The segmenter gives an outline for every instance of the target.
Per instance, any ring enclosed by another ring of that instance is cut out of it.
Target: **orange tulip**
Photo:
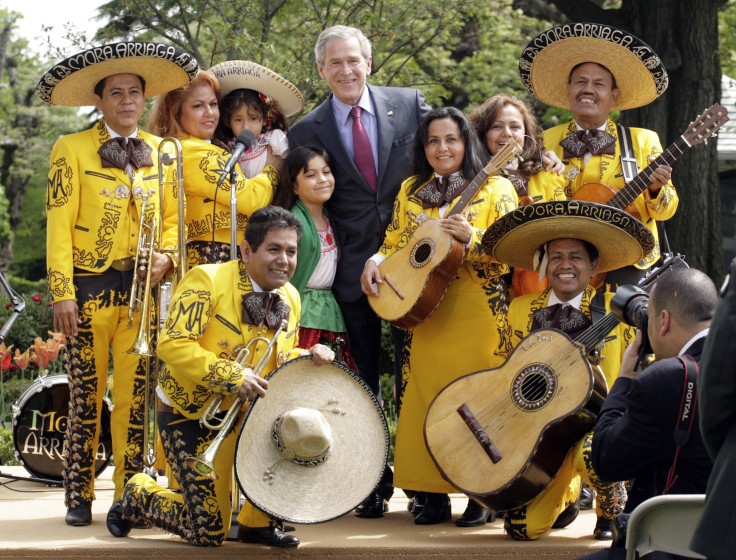
[[[10,350],[12,349],[13,345],[6,347],[4,342],[0,344],[0,371],[4,371],[8,369],[11,363],[12,357]]]
[[[25,351],[22,355],[18,349],[15,349],[14,360],[18,368],[25,370],[30,364],[30,348]]]
[[[64,334],[60,332],[48,331],[47,331],[49,336],[55,341],[62,347],[65,347],[66,340]]]
[[[46,348],[48,357],[50,361],[56,360],[59,356],[60,350],[65,345],[54,338],[47,339]]]

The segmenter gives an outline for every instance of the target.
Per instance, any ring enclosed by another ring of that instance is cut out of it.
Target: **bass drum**
[[[28,472],[35,477],[58,481],[62,481],[62,451],[67,423],[69,400],[68,380],[66,374],[58,374],[38,378],[25,390],[13,407],[13,440],[17,458]],[[111,405],[105,398],[101,413],[101,429],[95,466],[95,477],[105,469],[112,459],[112,442],[110,426]]]

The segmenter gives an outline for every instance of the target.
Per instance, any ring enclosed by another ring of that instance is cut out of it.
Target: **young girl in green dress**
[[[302,305],[299,334],[300,344],[310,344],[318,341],[334,348],[351,369],[356,370],[354,360],[349,350],[345,324],[338,305],[331,290],[335,275],[338,252],[336,240],[325,204],[330,198],[336,185],[329,164],[329,156],[323,149],[309,146],[300,146],[290,150],[286,160],[286,172],[282,177],[282,184],[274,203],[288,209],[302,221],[304,235],[299,243],[297,267],[290,282],[299,290],[302,300]]]

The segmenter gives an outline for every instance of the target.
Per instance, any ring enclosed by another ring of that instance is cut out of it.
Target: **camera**
[[[649,295],[642,289],[633,285],[625,284],[619,286],[610,304],[611,311],[615,318],[621,322],[639,329],[643,333],[642,346],[639,355],[641,360],[646,355],[654,353],[647,335],[648,319],[648,311]]]
[[[619,286],[610,304],[611,311],[616,319],[628,325],[636,327],[642,331],[646,331],[648,322],[648,311],[649,295],[643,290],[633,285],[625,284]]]

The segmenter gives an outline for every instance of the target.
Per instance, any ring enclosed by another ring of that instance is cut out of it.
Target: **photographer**
[[[593,466],[601,479],[610,481],[633,480],[625,511],[630,512],[647,499],[660,494],[704,494],[712,465],[702,441],[698,426],[697,394],[692,383],[690,392],[685,364],[695,374],[717,301],[717,292],[711,280],[703,273],[694,269],[677,269],[663,275],[653,287],[648,307],[648,336],[657,360],[643,371],[637,368],[637,357],[642,341],[642,332],[637,332],[636,338],[624,354],[619,375],[603,405],[593,436],[592,449]],[[588,560],[623,559],[626,555],[623,539],[617,539],[612,547],[583,557]],[[679,448],[673,436],[683,413],[687,413],[688,421],[680,424],[681,435]],[[652,560],[677,558],[672,555],[656,552],[645,557]],[[695,363],[680,360],[687,355],[691,356]],[[685,403],[692,403],[689,412]]]

